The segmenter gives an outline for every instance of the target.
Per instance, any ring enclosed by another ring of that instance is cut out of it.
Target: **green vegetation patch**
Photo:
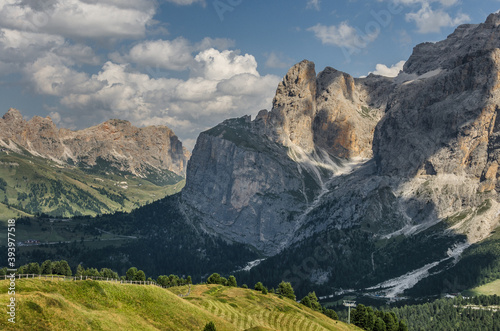
[[[137,207],[180,191],[184,185],[184,179],[168,171],[158,171],[154,169],[145,169],[149,176],[144,179],[130,174],[113,171],[108,167],[99,163],[95,168],[68,166],[62,166],[52,161],[38,157],[11,153],[0,153],[0,205],[0,209],[7,209],[6,213],[0,213],[0,220],[5,220],[12,217],[19,217],[44,213],[53,216],[68,217],[86,215],[94,216],[117,211],[123,211],[128,212]]]
[[[247,294],[254,291],[249,289],[229,288],[225,291],[227,303],[219,301],[210,294],[212,289],[220,289],[215,285],[192,285],[192,294],[185,300],[168,290],[154,286],[140,285],[128,285],[110,282],[82,281],[56,281],[33,279],[22,279],[17,281],[18,293],[16,297],[19,313],[16,317],[16,325],[9,323],[6,318],[0,320],[0,330],[85,330],[89,329],[110,330],[202,330],[208,322],[213,322],[218,331],[251,330],[360,330],[331,319],[324,315],[306,308],[302,311],[296,302],[286,299],[281,299],[273,294],[264,295],[256,294],[257,301],[247,301]],[[6,305],[9,299],[7,292],[8,281],[0,281],[0,305]],[[287,314],[281,309],[276,307],[287,307]]]
[[[489,199],[487,199],[479,206],[477,211],[477,215],[481,215],[488,211],[492,206],[491,200]]]

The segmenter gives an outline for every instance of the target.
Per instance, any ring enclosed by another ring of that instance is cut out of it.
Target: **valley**
[[[17,265],[64,258],[71,267],[110,268],[121,275],[135,266],[154,278],[170,273],[194,279],[193,294],[182,301],[175,296],[177,289],[133,289],[129,295],[110,284],[27,282],[23,308],[31,312],[25,323],[48,323],[44,311],[62,325],[73,325],[62,315],[63,310],[76,315],[75,326],[109,329],[129,322],[124,312],[146,313],[137,307],[137,295],[144,297],[154,317],[133,318],[139,329],[161,328],[201,328],[210,317],[223,329],[255,330],[350,329],[304,310],[300,305],[272,295],[262,296],[246,290],[205,284],[209,274],[233,275],[243,284],[291,284],[299,299],[315,292],[323,304],[342,311],[344,300],[357,301],[357,324],[368,330],[406,318],[413,329],[458,330],[461,322],[472,330],[479,319],[489,328],[500,316],[490,308],[497,305],[500,274],[500,90],[500,12],[489,15],[484,23],[459,25],[445,40],[417,45],[397,76],[387,77],[374,74],[358,78],[328,66],[318,73],[313,61],[304,60],[292,66],[277,87],[271,110],[262,109],[254,118],[249,115],[228,119],[200,133],[190,154],[170,128],[163,126],[134,127],[130,122],[115,119],[78,131],[57,128],[50,117],[26,120],[17,109],[10,109],[0,121],[0,221],[16,217]],[[96,307],[78,306],[73,299],[85,287],[97,301]],[[164,317],[153,300],[173,310]],[[64,297],[52,297],[56,285],[66,291]],[[112,311],[117,320],[108,320],[102,311]],[[378,313],[362,305],[377,307],[391,313]],[[183,308],[193,316],[179,316]],[[0,244],[6,248],[8,242],[0,237]]]

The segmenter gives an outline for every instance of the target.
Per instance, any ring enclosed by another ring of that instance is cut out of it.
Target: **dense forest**
[[[46,260],[65,259],[74,269],[81,261],[86,266],[93,266],[98,268],[109,267],[123,273],[132,266],[136,266],[144,270],[153,277],[163,274],[168,270],[180,275],[191,275],[198,279],[215,271],[229,273],[243,266],[248,262],[261,257],[245,245],[229,243],[219,238],[200,231],[192,224],[187,223],[184,216],[179,209],[177,196],[173,196],[153,203],[130,213],[122,213],[118,212],[113,215],[98,217],[77,217],[73,219],[82,225],[73,230],[87,237],[96,238],[94,242],[79,240],[74,240],[70,243],[65,243],[48,245],[44,244],[34,247],[18,247],[18,258],[21,263],[36,262],[41,263]],[[100,233],[97,228],[118,235],[128,236],[136,238],[114,244],[113,240],[99,244]],[[24,218],[16,222],[18,227],[29,228],[31,223],[37,221]],[[41,221],[46,223],[49,229],[50,225],[49,219]]]
[[[464,240],[463,236],[450,235],[444,236],[434,227],[409,238],[402,236],[382,240],[378,239],[371,233],[360,228],[342,229],[332,228],[308,238],[290,248],[284,250],[277,255],[269,258],[249,271],[239,273],[238,277],[247,282],[253,282],[258,279],[263,279],[270,282],[275,282],[283,279],[292,283],[300,294],[305,294],[313,290],[321,289],[320,296],[330,294],[341,288],[366,288],[385,280],[400,276],[408,270],[414,270],[425,264],[445,259],[448,248]],[[328,277],[326,282],[322,282],[320,286],[316,283],[318,270],[324,270]],[[450,261],[444,261],[439,267],[445,265]]]
[[[470,298],[457,297],[453,299],[440,299],[430,303],[400,307],[391,309],[390,312],[394,313],[398,318],[406,321],[408,325],[409,330],[422,331],[426,331],[430,330],[437,331],[474,331],[481,330],[496,331],[500,330],[500,297],[496,295],[492,296],[478,296]]]
[[[418,296],[433,295],[443,293],[457,293],[470,288],[485,284],[500,278],[500,234],[496,233],[493,236],[482,242],[473,245],[464,252],[459,262],[448,269],[424,279],[419,282],[412,288],[406,291],[405,295],[414,296]],[[431,273],[438,270],[430,269]]]
[[[468,298],[460,296],[452,299],[445,298],[421,304],[407,305],[390,309],[386,307],[381,310],[360,304],[351,311],[350,319],[351,323],[367,331],[405,331],[409,330],[424,331],[430,330],[439,331],[468,331],[483,330],[500,331],[500,295],[486,296],[482,295]],[[69,276],[88,276],[137,281],[154,281],[163,287],[180,286],[194,283],[191,276],[181,277],[173,274],[159,276],[154,279],[147,277],[145,272],[134,267],[130,267],[121,277],[118,272],[108,268],[84,268],[80,264],[72,270],[66,260],[56,261],[47,260],[42,263],[32,262],[19,267],[18,274],[51,274]],[[312,309],[321,312],[331,318],[347,321],[347,315],[345,311],[340,311],[338,315],[334,310],[322,306],[314,291],[304,296],[299,302]],[[269,288],[259,281],[253,286],[254,290],[267,294],[275,294],[279,296],[297,300],[296,295],[291,283],[282,281],[274,288]],[[238,280],[232,275],[226,278],[214,273],[208,277],[201,279],[201,283],[214,284],[232,287],[238,287]],[[7,274],[7,268],[0,268],[0,276]],[[241,288],[250,288],[246,284],[242,284]]]

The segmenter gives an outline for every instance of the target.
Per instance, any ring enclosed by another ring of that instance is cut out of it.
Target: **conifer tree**
[[[282,295],[282,296],[290,299],[295,301],[296,299],[296,297],[292,285],[291,287],[291,283],[282,281],[279,285],[278,288],[278,294]]]

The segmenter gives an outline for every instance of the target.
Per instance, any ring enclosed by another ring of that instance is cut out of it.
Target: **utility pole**
[[[356,307],[356,305],[355,301],[352,301],[344,300],[343,303],[344,306],[348,307],[348,324],[350,324],[350,311],[351,307]]]

